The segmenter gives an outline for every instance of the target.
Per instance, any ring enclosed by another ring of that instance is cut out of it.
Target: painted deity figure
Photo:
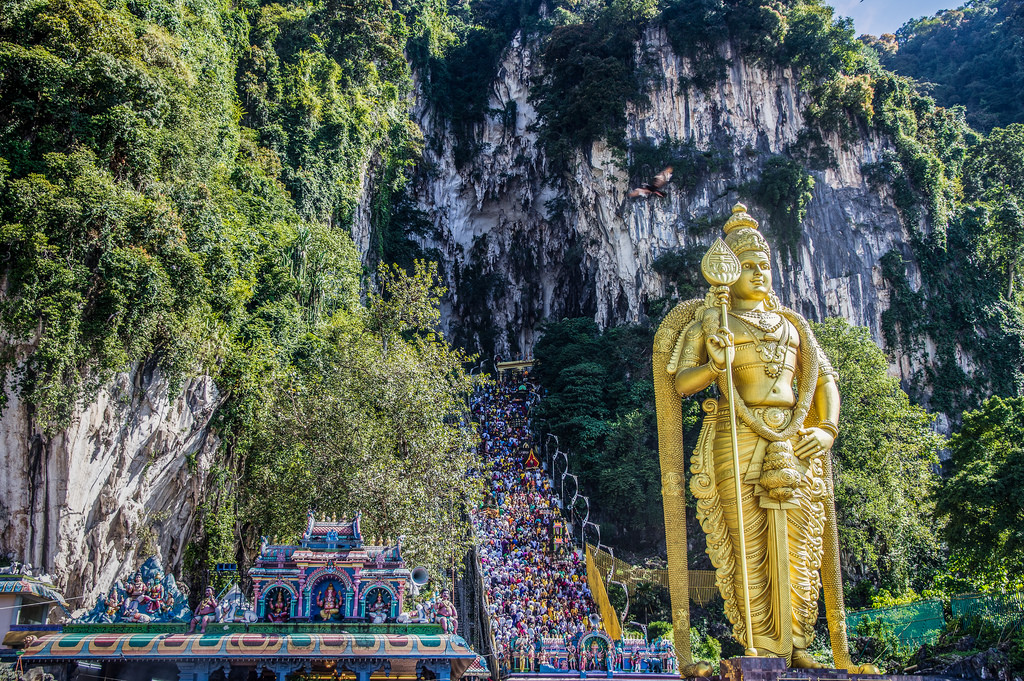
[[[289,616],[288,607],[284,600],[284,590],[278,589],[276,598],[272,604],[268,617],[269,621],[275,623],[282,623],[287,621]]]
[[[518,671],[524,672],[528,670],[526,669],[527,657],[527,646],[524,638],[520,637],[516,643],[516,655],[518,663]]]
[[[414,610],[401,613],[397,620],[400,623],[424,623],[429,622],[429,618],[426,613],[423,604],[416,604]]]
[[[104,614],[104,620],[108,622],[115,622],[122,605],[122,600],[116,588],[111,589],[105,600],[105,604],[106,608]]]
[[[170,594],[165,593],[165,589],[163,583],[163,572],[158,569],[155,573],[148,586],[148,594],[150,599],[148,605],[148,610],[151,614],[158,613],[162,614],[169,611],[173,608],[174,600]]]
[[[204,595],[194,611],[188,631],[189,635],[194,632],[197,624],[200,624],[200,633],[205,634],[206,627],[209,622],[215,620],[217,616],[217,609],[218,603],[212,587],[208,586],[205,590]]]
[[[148,606],[152,602],[147,585],[144,583],[141,572],[137,572],[132,581],[128,585],[126,589],[126,596],[123,614],[127,616],[133,613],[141,612],[144,606]]]
[[[442,627],[442,631],[447,634],[453,634],[457,633],[458,627],[458,616],[454,604],[451,600],[449,589],[444,589],[439,600],[435,603],[435,616],[436,620]]]
[[[326,621],[336,616],[340,611],[340,603],[333,582],[329,582],[327,588],[319,598],[318,596],[317,604],[320,609],[320,616],[322,620]]]
[[[691,396],[717,383],[721,396],[714,404],[705,403],[706,416],[691,466],[691,488],[698,501],[697,515],[708,538],[708,552],[717,571],[717,583],[737,640],[760,656],[783,657],[794,667],[820,667],[807,651],[813,639],[818,613],[826,498],[825,459],[836,437],[840,403],[836,374],[820,348],[805,318],[781,305],[773,290],[770,247],[759,231],[757,222],[738,204],[725,226],[725,244],[739,262],[739,277],[731,285],[713,290],[704,303],[691,307],[693,318],[678,336],[667,368],[679,396]],[[734,469],[729,400],[734,401],[739,470]],[[748,596],[753,641],[746,640],[744,586]],[[725,373],[730,364],[734,391],[728,395]],[[742,553],[746,558],[746,579],[741,575]],[[722,302],[728,307],[727,323],[723,324]],[[735,475],[740,477],[740,500],[736,494]],[[744,542],[740,543],[740,516]],[[718,255],[734,262],[728,253]]]
[[[389,611],[389,605],[383,601],[383,595],[381,591],[377,589],[375,601],[367,608],[372,624],[380,624],[385,622]]]

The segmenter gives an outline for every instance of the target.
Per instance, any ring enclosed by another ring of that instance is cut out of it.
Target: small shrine
[[[364,546],[358,513],[353,520],[316,519],[311,512],[299,546],[270,544],[264,539],[254,567],[249,570],[253,585],[258,620],[279,623],[294,621],[323,622],[369,622],[378,624],[397,621],[401,612],[410,575],[403,562],[400,541],[393,546]]]

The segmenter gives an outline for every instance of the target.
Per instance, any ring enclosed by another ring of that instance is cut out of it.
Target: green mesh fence
[[[849,612],[846,619],[849,636],[854,636],[859,622],[866,617],[869,621],[882,620],[893,627],[902,645],[918,646],[924,643],[933,643],[944,624],[942,601],[935,599],[931,599],[898,606]]]
[[[977,615],[989,618],[1000,624],[1005,624],[1011,622],[1024,622],[1024,594],[1018,592],[1013,594],[965,594],[951,598],[951,612],[954,617]]]

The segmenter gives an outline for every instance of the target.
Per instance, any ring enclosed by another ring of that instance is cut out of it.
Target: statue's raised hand
[[[724,371],[727,365],[731,363],[734,351],[734,336],[728,329],[720,328],[716,333],[707,337],[705,344],[708,356],[712,364],[717,371]]]

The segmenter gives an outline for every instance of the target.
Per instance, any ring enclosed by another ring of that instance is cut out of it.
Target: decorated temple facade
[[[256,614],[259,620],[281,623],[290,621],[329,622],[395,622],[402,611],[405,591],[410,581],[410,574],[402,559],[400,541],[392,546],[364,546],[359,514],[353,520],[316,519],[311,512],[299,546],[273,544],[264,540],[254,566],[248,571],[253,583]]]
[[[246,599],[237,585],[216,596],[210,586],[190,599],[154,559],[116,580],[85,617],[19,641],[21,661],[25,668],[39,667],[63,679],[79,673],[94,677],[135,681],[176,678],[181,681],[284,681],[292,677],[330,679],[410,681],[457,681],[464,676],[488,676],[487,667],[459,634],[457,614],[445,591],[412,612],[401,613],[405,590],[413,580],[402,559],[400,544],[364,546],[358,515],[353,520],[317,519],[310,515],[299,545],[281,545],[264,540],[251,574],[254,599]]]
[[[165,574],[158,560],[152,556],[137,570],[131,572],[115,582],[106,593],[101,596],[91,611],[80,619],[78,623],[108,624],[115,623],[161,623],[186,622],[193,616],[186,596],[179,588],[173,575]]]

